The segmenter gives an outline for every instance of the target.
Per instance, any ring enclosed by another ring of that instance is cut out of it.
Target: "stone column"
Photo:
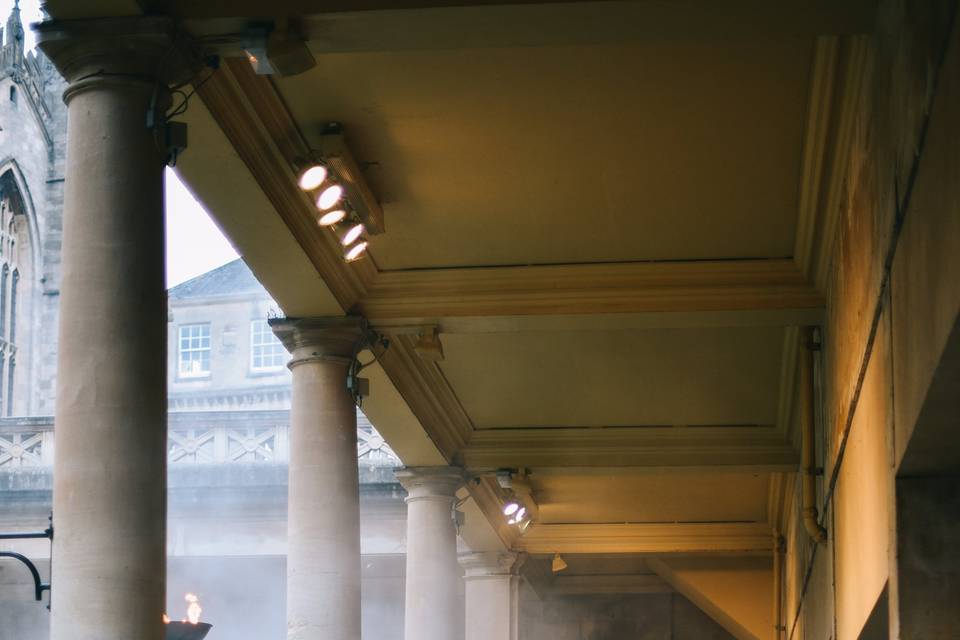
[[[457,563],[456,532],[453,514],[457,490],[463,485],[463,475],[459,469],[448,467],[417,467],[400,469],[396,473],[397,479],[408,492],[407,502],[406,578],[404,639],[409,640],[455,640],[463,637],[461,605],[459,600],[460,572]]]
[[[290,416],[287,581],[287,623],[289,640],[358,640],[361,636],[361,569],[356,407],[347,387],[348,367],[361,336],[360,320],[353,318],[323,318],[319,319],[286,319],[270,321],[275,332],[292,355],[292,403]]]
[[[468,554],[460,557],[460,562],[465,572],[465,640],[518,640],[518,595],[519,579],[514,572],[518,562],[518,554],[509,552],[481,552]]]
[[[152,101],[162,110],[168,103],[166,88],[157,78],[161,60],[169,47],[165,20],[133,20],[48,23],[39,28],[40,45],[70,84],[64,95],[68,110],[57,386],[53,506],[55,536],[53,546],[51,639],[56,640],[160,640],[164,637],[166,484],[166,308],[164,254],[163,158],[145,118]]]

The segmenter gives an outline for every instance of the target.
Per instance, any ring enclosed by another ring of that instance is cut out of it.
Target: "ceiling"
[[[571,46],[458,48],[450,50],[319,53],[315,70],[276,82],[287,106],[315,145],[322,123],[335,120],[344,124],[354,155],[372,164],[366,175],[383,202],[390,232],[374,239],[373,252],[381,269],[520,264],[779,257],[792,255],[805,105],[813,38],[752,38],[726,41],[683,40],[601,43]]]
[[[473,477],[464,539],[471,548],[506,546],[542,555],[561,548],[573,557],[571,574],[631,572],[633,589],[665,588],[645,564],[667,553],[693,557],[770,552],[786,479],[799,462],[792,435],[797,326],[819,322],[824,302],[813,272],[825,222],[815,212],[834,186],[821,176],[833,152],[847,88],[850,38],[873,24],[873,2],[736,1],[497,3],[479,2],[344,0],[323,4],[298,0],[51,2],[46,6],[55,17],[132,13],[144,8],[178,17],[194,37],[233,33],[265,12],[297,17],[318,65],[294,77],[256,77],[236,47],[224,46],[225,63],[202,84],[187,114],[191,141],[177,168],[284,310],[295,316],[363,314],[392,344],[367,370],[372,384],[365,411],[407,465],[465,464]],[[320,131],[332,120],[343,124],[347,143],[384,210],[387,232],[371,238],[371,258],[347,266],[331,234],[317,227],[311,201],[295,187],[294,162],[319,144]],[[502,493],[490,475],[500,465],[528,474],[540,517],[524,539],[501,518]],[[436,326],[446,354],[441,363],[421,358],[413,347],[417,331]],[[570,593],[598,587],[572,581]]]
[[[670,539],[682,540],[685,553],[770,549],[770,509],[798,458],[791,435],[796,326],[817,321],[823,302],[805,267],[817,235],[811,205],[829,136],[831,101],[817,102],[843,62],[838,43],[863,16],[812,3],[789,3],[771,12],[762,3],[736,2],[720,12],[710,2],[609,2],[413,8],[304,15],[301,22],[318,65],[295,77],[257,78],[243,59],[232,59],[198,91],[204,104],[187,117],[206,146],[182,159],[182,171],[288,313],[327,315],[332,295],[343,311],[362,313],[392,344],[369,370],[374,386],[364,408],[407,465],[459,462],[482,480],[471,488],[482,523],[502,545],[526,548],[498,511],[502,494],[489,475],[500,464],[529,474],[540,518],[529,548],[549,549],[552,542],[579,553],[674,549]],[[294,159],[319,144],[323,126],[341,122],[348,145],[385,212],[386,232],[371,238],[371,258],[347,267],[292,178]],[[197,36],[243,24],[227,3],[201,8],[172,2]],[[441,362],[424,361],[413,348],[419,326],[437,326],[445,355]],[[239,201],[226,175],[257,183],[277,214]],[[330,295],[288,285],[317,275]],[[281,219],[287,234],[252,220]],[[218,173],[209,162],[238,165]]]

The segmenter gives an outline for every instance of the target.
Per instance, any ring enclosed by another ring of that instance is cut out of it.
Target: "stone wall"
[[[898,524],[898,515],[914,508],[908,491],[896,491],[902,458],[909,447],[932,380],[960,311],[960,66],[960,38],[955,24],[956,2],[948,0],[915,3],[904,0],[881,1],[862,100],[856,107],[853,143],[848,164],[840,168],[846,177],[827,292],[827,316],[823,334],[824,474],[818,499],[829,540],[814,549],[798,520],[799,490],[794,491],[792,514],[786,523],[787,559],[785,586],[786,638],[855,640],[869,623],[870,633],[876,633],[876,611],[889,611],[889,621],[882,621],[881,637],[931,639],[960,637],[956,625],[945,631],[900,628],[902,619],[910,618],[908,598],[902,598],[905,560],[897,551],[908,531]],[[944,562],[927,570],[942,573],[940,585],[957,603],[956,568]],[[939,522],[927,524],[940,532],[955,531],[960,512],[940,511]],[[940,451],[960,450],[960,430],[954,429],[937,440]],[[944,538],[936,544],[953,544]]]

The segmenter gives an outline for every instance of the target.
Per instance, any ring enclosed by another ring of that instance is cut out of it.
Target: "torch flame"
[[[202,611],[198,597],[192,593],[186,593],[185,599],[188,604],[187,609],[187,619],[183,621],[193,624],[198,624],[200,619],[200,615]]]

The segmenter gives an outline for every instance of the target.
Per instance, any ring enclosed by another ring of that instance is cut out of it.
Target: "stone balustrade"
[[[250,463],[287,463],[289,459],[289,411],[279,411],[204,412],[172,412],[168,414],[168,462],[172,465]],[[52,416],[4,418],[0,419],[0,469],[5,470],[21,467],[52,467],[55,442]],[[393,468],[401,464],[397,456],[364,416],[358,412],[358,458],[362,466]]]

